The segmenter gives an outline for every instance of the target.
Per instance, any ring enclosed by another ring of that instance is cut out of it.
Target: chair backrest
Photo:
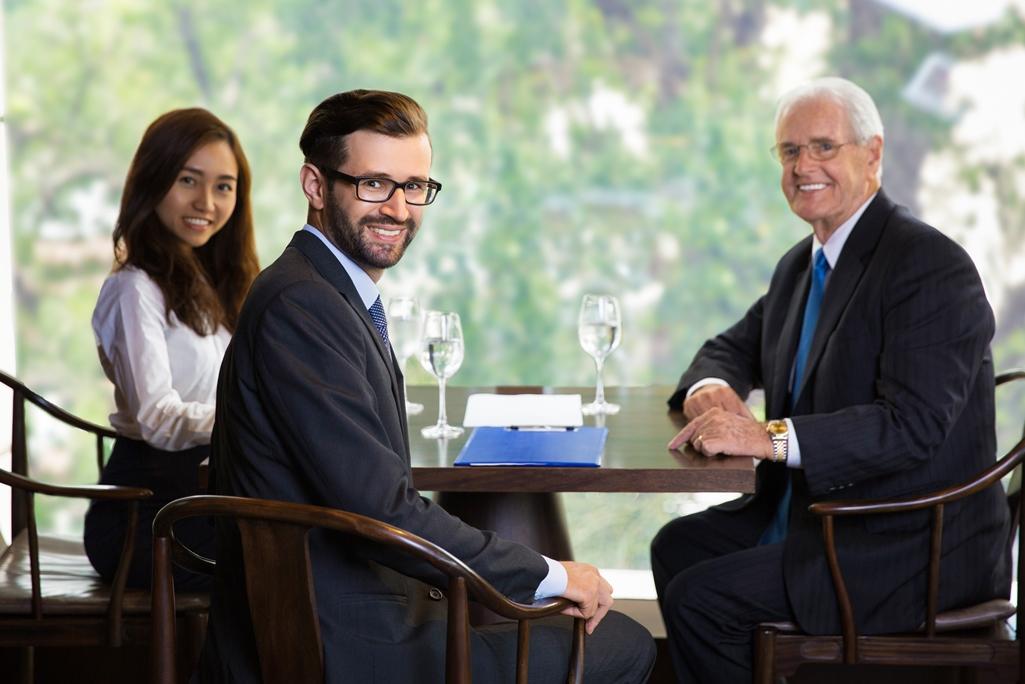
[[[519,644],[517,662],[517,682],[526,682],[530,619],[556,614],[571,604],[565,599],[554,599],[530,606],[510,601],[460,560],[437,545],[405,531],[364,516],[318,506],[226,496],[193,496],[168,503],[154,519],[153,602],[153,681],[162,684],[175,683],[174,656],[174,591],[170,565],[172,560],[193,570],[210,572],[215,564],[185,548],[173,537],[174,522],[195,516],[233,517],[239,528],[252,622],[264,681],[324,681],[323,653],[309,553],[308,534],[315,527],[329,529],[390,548],[429,563],[449,577],[446,661],[446,682],[470,683],[468,592],[487,607],[505,617],[519,621]],[[576,619],[569,680],[579,682],[583,671],[584,620]]]
[[[123,607],[127,577],[134,546],[134,539],[138,518],[138,501],[152,496],[152,491],[142,488],[98,485],[67,486],[44,483],[30,478],[27,444],[26,403],[31,403],[67,425],[92,434],[96,439],[97,469],[102,469],[104,457],[104,440],[116,438],[116,433],[109,428],[97,425],[73,415],[48,401],[17,379],[0,370],[0,381],[12,389],[12,466],[10,471],[0,469],[0,483],[11,487],[12,544],[22,532],[26,532],[31,589],[31,617],[36,623],[35,629],[42,633],[41,625],[47,620],[60,620],[59,616],[54,618],[45,618],[39,536],[36,528],[35,494],[76,498],[118,500],[128,503],[128,526],[121,557],[112,582],[106,608],[106,621],[107,645],[120,647],[123,637]],[[66,607],[66,598],[61,598],[62,607]],[[88,564],[87,560],[82,556],[81,563]]]
[[[95,436],[97,466],[98,472],[102,470],[104,463],[104,439],[115,439],[116,434],[112,429],[86,421],[53,404],[29,388],[18,379],[0,370],[0,382],[12,390],[11,452],[12,456],[11,470],[14,474],[26,477],[30,477],[27,445],[26,402],[35,405],[60,421],[78,429],[91,433]],[[30,510],[29,497],[24,490],[15,488],[12,492],[11,513],[13,538],[27,527]]]
[[[809,511],[821,517],[827,558],[838,600],[843,638],[844,663],[857,663],[857,636],[851,604],[837,555],[834,534],[834,517],[856,515],[897,513],[928,509],[932,511],[932,522],[928,571],[925,634],[930,638],[935,636],[940,574],[944,506],[1001,483],[1007,476],[1020,471],[1025,457],[1025,433],[1023,438],[994,464],[968,481],[942,490],[904,499],[881,502],[821,502],[810,505]],[[1017,588],[1016,615],[1017,625],[1025,624],[1025,576],[1023,566],[1025,559],[1025,507],[1021,506],[1019,494],[1008,490],[1007,498],[1011,513],[1011,530],[1006,541],[1009,555],[1017,542]],[[1025,379],[1025,370],[1014,370],[997,375],[996,382],[998,386]],[[1025,657],[1025,641],[1016,636],[1021,644],[1022,656]]]

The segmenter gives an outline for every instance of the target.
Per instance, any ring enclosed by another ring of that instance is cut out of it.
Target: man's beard
[[[355,225],[331,193],[327,193],[323,215],[326,223],[324,227],[328,238],[344,253],[356,262],[364,266],[383,269],[393,266],[399,261],[418,230],[418,224],[410,216],[406,221],[401,222],[380,214],[364,216]],[[404,242],[396,251],[386,250],[380,246],[375,247],[366,237],[367,223],[376,225],[402,227],[406,229]]]

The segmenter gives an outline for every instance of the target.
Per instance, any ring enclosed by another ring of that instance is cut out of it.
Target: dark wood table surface
[[[668,411],[665,401],[673,390],[667,386],[611,387],[606,390],[607,400],[621,405],[620,414],[603,417],[609,433],[600,468],[497,466],[452,467],[452,463],[458,455],[471,431],[467,429],[462,437],[443,441],[426,439],[421,436],[420,429],[437,421],[437,387],[412,385],[409,389],[410,399],[426,405],[422,414],[409,417],[409,432],[414,481],[419,489],[427,491],[492,492],[753,492],[755,483],[754,468],[751,458],[706,458],[689,450],[683,453],[667,449],[666,444],[684,425],[682,413]],[[461,426],[468,395],[480,392],[497,392],[495,387],[449,387],[446,394],[449,423]],[[594,388],[527,388],[503,387],[502,393],[580,393],[585,403],[592,399]],[[601,424],[599,418],[584,416],[585,425]]]
[[[470,434],[470,428],[459,438],[444,440],[424,439],[420,428],[436,422],[438,394],[435,386],[410,386],[410,399],[426,405],[423,412],[408,419],[414,483],[423,492],[437,492],[436,499],[446,510],[478,528],[493,530],[559,560],[573,557],[559,492],[631,492],[635,493],[714,492],[753,492],[756,484],[753,459],[745,457],[706,458],[688,449],[683,452],[667,450],[666,444],[684,424],[682,413],[668,411],[665,401],[673,389],[667,386],[611,387],[606,390],[607,399],[622,406],[617,416],[585,417],[585,425],[605,425],[609,431],[601,467],[456,467],[452,465]],[[520,393],[580,393],[585,403],[593,397],[594,388],[490,387],[449,387],[446,395],[449,423],[461,426],[468,395],[479,392]],[[200,472],[201,486],[206,487],[206,462]]]
[[[444,441],[423,439],[419,429],[437,421],[437,387],[415,386],[409,388],[410,399],[425,404],[423,413],[408,418],[414,483],[419,490],[437,492],[437,503],[466,522],[525,544],[554,559],[572,560],[572,550],[559,492],[753,492],[756,484],[752,458],[706,458],[692,451],[670,451],[665,445],[685,423],[681,412],[669,412],[665,402],[672,390],[668,386],[607,388],[607,399],[622,406],[619,414],[602,418],[585,417],[585,425],[605,424],[609,432],[600,468],[497,466],[452,467],[471,430],[458,438]],[[580,393],[586,403],[593,395],[593,388],[478,388],[450,387],[447,392],[447,410],[450,424],[461,425],[468,395],[476,392],[529,393]]]

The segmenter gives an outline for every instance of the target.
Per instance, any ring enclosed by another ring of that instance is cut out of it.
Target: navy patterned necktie
[[[800,391],[811,345],[818,319],[827,278],[831,270],[823,249],[819,248],[815,255],[811,286],[805,307],[801,333],[794,364],[794,373],[788,408],[792,411]],[[792,490],[789,470],[788,470],[785,490],[772,520],[760,539],[758,544],[768,544],[782,541],[787,533],[789,513]]]
[[[386,317],[381,300],[379,295],[371,307],[370,306],[369,312],[374,324],[387,348],[390,344]]]

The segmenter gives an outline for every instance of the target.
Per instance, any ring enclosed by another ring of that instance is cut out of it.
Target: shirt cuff
[[[704,378],[694,383],[688,390],[685,396],[685,399],[689,399],[698,389],[708,385],[713,385],[729,386],[729,383],[723,379],[714,377],[707,377],[709,378]]]
[[[562,596],[566,590],[568,583],[568,575],[564,566],[559,562],[551,559],[545,556],[542,556],[548,565],[549,570],[546,576],[539,585],[534,595],[535,601],[557,596]]]
[[[790,468],[801,468],[801,456],[799,444],[793,423],[790,418],[785,418],[788,428],[788,435],[787,458],[786,465]]]

